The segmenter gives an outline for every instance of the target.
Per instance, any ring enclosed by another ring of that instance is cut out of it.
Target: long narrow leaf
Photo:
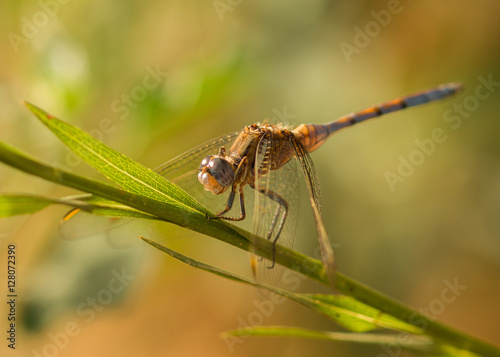
[[[71,207],[80,208],[86,212],[101,216],[120,217],[128,217],[157,220],[165,220],[158,217],[141,211],[123,204],[118,203],[114,201],[108,200],[98,196],[85,194],[86,195],[68,196],[56,200],[55,203],[64,204]],[[75,205],[75,202],[79,202],[82,206]]]
[[[323,340],[335,342],[351,342],[365,344],[379,345],[396,347],[396,351],[400,348],[415,352],[420,354],[444,357],[480,357],[476,354],[464,350],[458,349],[446,344],[436,344],[432,339],[427,336],[419,336],[404,334],[353,333],[345,332],[317,331],[295,327],[281,326],[251,326],[240,329],[224,332],[220,337],[227,338],[256,336],[277,337],[303,338]]]
[[[34,195],[22,194],[5,194],[0,196],[0,217],[7,217],[19,215],[30,214],[37,212],[53,204],[62,204],[74,208],[78,208],[90,213],[104,216],[123,217],[130,217],[161,220],[157,217],[118,203],[93,196],[86,195],[84,196],[72,196],[56,199]]]
[[[408,349],[427,353],[432,352],[436,353],[440,350],[435,346],[430,338],[422,336],[383,334],[367,333],[338,332],[324,331],[317,331],[295,327],[279,326],[253,326],[222,333],[223,338],[255,336],[273,336],[316,339],[340,342],[352,342],[366,344],[382,344],[388,346],[396,346]]]
[[[132,160],[126,156],[107,146],[84,131],[52,116],[36,106],[26,102],[26,106],[67,146],[89,164],[128,192],[139,194],[158,201],[170,204],[181,203],[205,213],[209,213],[197,201],[185,192],[152,170]]]
[[[37,212],[45,208],[54,203],[54,201],[48,198],[30,195],[0,195],[0,217],[8,217],[18,215],[28,214]]]
[[[209,265],[183,255],[149,239],[141,237],[145,242],[166,253],[175,259],[189,265],[229,279],[257,287],[263,288],[290,299],[323,314],[347,328],[356,326],[356,324],[346,324],[347,320],[359,319],[362,324],[369,321],[375,326],[388,328],[399,331],[399,335],[385,335],[371,334],[318,332],[293,328],[282,328],[270,327],[268,331],[265,327],[254,327],[228,332],[224,337],[256,335],[290,336],[326,339],[397,346],[402,348],[419,352],[430,353],[437,356],[448,357],[454,356],[471,357],[478,357],[478,355],[466,349],[458,348],[438,340],[434,340],[427,336],[415,336],[414,333],[420,334],[427,332],[386,315],[379,312],[377,319],[363,314],[368,310],[370,315],[375,312],[373,308],[364,305],[349,297],[341,297],[337,295],[312,295],[292,293],[275,287],[248,279]],[[342,305],[348,309],[338,308],[332,305]],[[336,300],[344,300],[340,303]],[[459,346],[468,348],[469,346]]]
[[[191,224],[198,224],[202,225],[199,220],[207,221],[204,214],[198,211],[181,204],[176,203],[172,204],[163,203],[150,198],[128,192],[108,184],[82,177],[53,167],[30,157],[20,151],[0,142],[0,161],[8,165],[25,172],[45,179],[52,182],[93,194],[107,200],[117,202],[143,212],[183,226],[187,226]]]
[[[303,294],[311,299],[323,303],[318,305],[318,309],[329,309],[325,313],[336,314],[338,310],[343,311],[348,311],[338,322],[345,327],[353,331],[360,332],[369,331],[378,328],[385,328],[413,334],[422,334],[426,331],[420,328],[417,328],[411,325],[382,312],[351,297],[339,295],[311,294]]]
[[[421,330],[414,327],[387,315],[350,297],[334,295],[312,295],[289,292],[267,284],[248,279],[185,256],[149,239],[141,237],[144,241],[174,258],[193,267],[204,270],[223,277],[229,279],[257,287],[266,289],[274,293],[299,303],[319,313],[336,322],[344,327],[353,331],[360,332],[368,331],[382,327],[397,330],[404,332],[421,333]]]

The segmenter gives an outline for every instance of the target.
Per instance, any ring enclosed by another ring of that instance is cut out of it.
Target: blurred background
[[[453,81],[465,83],[465,91],[448,100],[404,111],[342,131],[312,155],[322,184],[324,218],[342,272],[469,334],[499,345],[500,295],[500,99],[499,3],[495,1],[356,1],[276,1],[269,3],[221,0],[202,2],[170,1],[20,1],[0,3],[0,108],[0,140],[63,169],[94,178],[101,178],[71,153],[23,107],[22,100],[28,100],[60,118],[89,131],[104,143],[152,168],[209,139],[265,119],[292,124],[326,122],[340,116],[418,90]],[[389,355],[383,348],[281,338],[253,338],[225,341],[218,334],[249,324],[276,324],[324,330],[341,330],[326,319],[290,302],[275,306],[271,312],[261,311],[255,290],[185,266],[142,244],[128,249],[117,249],[98,236],[76,241],[63,240],[57,226],[67,207],[51,207],[36,214],[0,220],[0,265],[6,267],[7,245],[15,242],[18,261],[19,326],[16,354],[24,356],[224,356]],[[247,254],[195,233],[165,224],[162,231],[182,253],[249,275]],[[0,165],[0,193],[33,193],[56,197],[78,193]],[[309,201],[303,199],[296,249],[312,255],[317,243]],[[311,292],[325,291],[321,287],[303,282],[298,289]],[[449,285],[460,286],[451,299]],[[0,315],[7,316],[6,305],[0,304]],[[6,274],[0,274],[1,286],[6,286]]]

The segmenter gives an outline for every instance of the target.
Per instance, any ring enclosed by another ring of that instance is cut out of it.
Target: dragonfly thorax
[[[233,184],[235,176],[235,172],[232,165],[224,158],[212,156],[207,156],[202,161],[200,165],[200,170],[198,174],[198,180],[204,186],[205,190],[210,191],[215,194],[220,194],[226,191]]]

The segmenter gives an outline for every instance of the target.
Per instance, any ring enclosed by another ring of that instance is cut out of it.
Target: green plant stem
[[[127,205],[165,220],[215,238],[244,250],[272,259],[272,244],[266,240],[219,220],[208,219],[204,213],[194,210],[186,211],[186,205],[170,205],[119,189],[110,185],[88,179],[60,170],[38,161],[0,142],[0,160],[6,164],[32,175],[40,177],[49,181],[86,192]],[[500,350],[494,346],[437,322],[369,287],[337,272],[337,290],[358,300],[423,330],[426,335],[459,349],[466,350],[484,356],[500,356]],[[328,282],[322,264],[317,260],[277,245],[276,262],[288,268],[326,285]]]

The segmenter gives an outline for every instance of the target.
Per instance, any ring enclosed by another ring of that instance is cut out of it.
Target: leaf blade
[[[27,108],[66,145],[90,165],[128,192],[145,196],[160,202],[185,205],[192,209],[207,213],[206,209],[188,194],[152,170],[140,164],[102,143],[84,131],[49,114],[40,108],[26,101]]]
[[[324,305],[320,306],[332,311],[324,311],[324,313],[335,315],[339,311],[344,312],[335,319],[340,325],[352,331],[359,332],[363,332],[370,331],[377,328],[381,328],[414,334],[424,334],[423,330],[415,327],[385,313],[377,309],[359,301],[352,297],[343,295],[307,294],[307,296],[314,300],[321,301]]]
[[[239,329],[228,331],[222,334],[223,338],[246,336],[268,336],[295,337],[324,340],[343,342],[353,342],[369,344],[381,344],[393,346],[403,346],[407,348],[411,348],[417,350],[422,350],[428,352],[435,349],[431,339],[423,336],[407,336],[403,339],[398,335],[393,335],[369,333],[337,332],[311,330],[297,327],[281,326],[252,326]]]
[[[45,208],[54,203],[55,202],[51,199],[39,196],[29,195],[3,194],[5,195],[0,195],[0,217],[9,217],[19,215],[29,214],[37,212]]]
[[[376,309],[357,301],[351,297],[336,295],[325,295],[303,294],[295,293],[280,289],[274,286],[259,282],[231,273],[194,259],[172,250],[158,243],[143,237],[139,237],[147,243],[169,255],[175,259],[193,267],[215,274],[228,279],[265,289],[303,305],[315,311],[336,322],[340,325],[352,331],[359,332],[364,332],[379,328],[390,329],[405,332],[420,333],[421,331],[394,318],[388,319],[387,315]],[[398,329],[400,325],[387,323],[381,324],[380,321],[387,321],[398,321],[406,330]],[[366,310],[370,314],[365,314]]]
[[[0,194],[0,218],[10,217],[20,215],[35,213],[51,205],[56,204],[66,205],[70,207],[83,210],[89,213],[103,216],[122,217],[128,217],[158,220],[164,220],[156,216],[142,212],[131,207],[112,201],[87,195],[73,196],[69,196],[58,199],[36,195],[24,194]]]

